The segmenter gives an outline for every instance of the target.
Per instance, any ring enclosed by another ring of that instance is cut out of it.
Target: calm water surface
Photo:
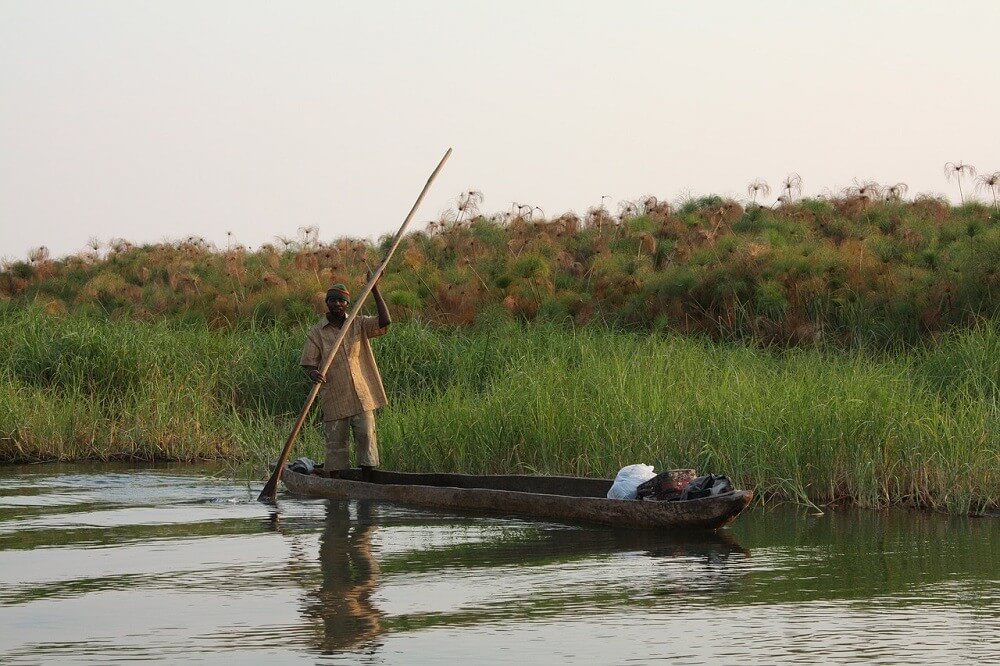
[[[670,658],[686,663],[879,661],[889,663],[984,661],[1000,658],[1000,518],[964,519],[908,513],[834,512],[820,517],[788,507],[754,511],[720,534],[686,538],[512,519],[481,518],[368,503],[281,499],[277,511],[255,502],[257,491],[201,468],[131,468],[104,466],[0,468],[0,663],[102,662],[151,660],[261,663],[419,663],[454,662],[641,663]]]

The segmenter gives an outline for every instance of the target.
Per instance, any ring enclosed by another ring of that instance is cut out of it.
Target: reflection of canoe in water
[[[751,554],[735,539],[731,530],[673,530],[617,529],[599,525],[569,525],[549,522],[533,527],[523,523],[512,529],[493,530],[485,526],[481,539],[451,543],[436,543],[423,548],[391,553],[382,558],[381,565],[388,575],[468,569],[486,570],[506,566],[522,567],[569,563],[586,560],[598,560],[608,555],[630,552],[637,556],[665,560],[679,558],[717,564],[740,561]],[[382,522],[379,526],[418,525],[426,524],[432,527],[439,524],[414,521],[403,523]],[[462,524],[453,517],[449,521],[441,523],[450,527]]]
[[[376,470],[373,482],[361,482],[359,478],[331,479],[301,474],[285,469],[282,478],[288,490],[295,495],[320,498],[377,500],[447,510],[469,510],[501,515],[522,515],[561,521],[598,523],[631,528],[717,529],[730,523],[746,508],[754,495],[748,491],[735,491],[714,497],[683,501],[610,500],[605,497],[612,480],[569,477],[505,475],[481,476],[458,474],[416,474]]]

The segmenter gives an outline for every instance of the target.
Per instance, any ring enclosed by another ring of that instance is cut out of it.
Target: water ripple
[[[468,660],[490,663],[555,659],[569,663],[645,663],[663,658],[689,663],[761,661],[767,663],[837,662],[906,663],[995,659],[1000,628],[1000,520],[967,521],[913,514],[840,513],[816,518],[787,508],[747,514],[729,532],[678,536],[426,511],[390,505],[281,498],[277,509],[256,502],[253,490],[206,470],[38,467],[0,471],[0,661],[11,663],[140,661],[416,663]]]

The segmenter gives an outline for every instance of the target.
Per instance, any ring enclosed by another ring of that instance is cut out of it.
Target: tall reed
[[[391,402],[377,417],[384,464],[392,469],[552,473],[612,476],[621,465],[638,462],[727,473],[764,496],[817,504],[848,500],[867,506],[902,504],[959,512],[1000,509],[1000,330],[992,323],[946,337],[933,346],[886,351],[803,349],[778,352],[753,345],[721,345],[698,338],[618,332],[602,328],[529,325],[482,318],[475,327],[446,331],[416,323],[398,324],[374,343]],[[183,460],[222,458],[260,470],[281,444],[308,387],[296,363],[305,330],[276,327],[213,331],[201,325],[99,320],[77,315],[50,316],[38,308],[0,307],[0,461],[130,458]],[[317,427],[308,428],[296,453],[321,458],[322,444]]]

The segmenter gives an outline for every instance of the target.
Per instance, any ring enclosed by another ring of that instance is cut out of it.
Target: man
[[[319,394],[323,415],[326,455],[323,470],[326,476],[335,478],[350,467],[348,446],[349,434],[353,432],[357,458],[363,480],[371,480],[373,468],[378,466],[379,458],[375,427],[374,410],[385,405],[387,400],[380,374],[368,339],[385,334],[391,321],[387,307],[376,283],[371,292],[377,305],[378,317],[358,315],[351,325],[326,375],[318,371],[345,323],[350,294],[344,284],[338,283],[328,290],[325,301],[328,311],[324,319],[309,331],[300,362],[311,381],[324,385]]]

